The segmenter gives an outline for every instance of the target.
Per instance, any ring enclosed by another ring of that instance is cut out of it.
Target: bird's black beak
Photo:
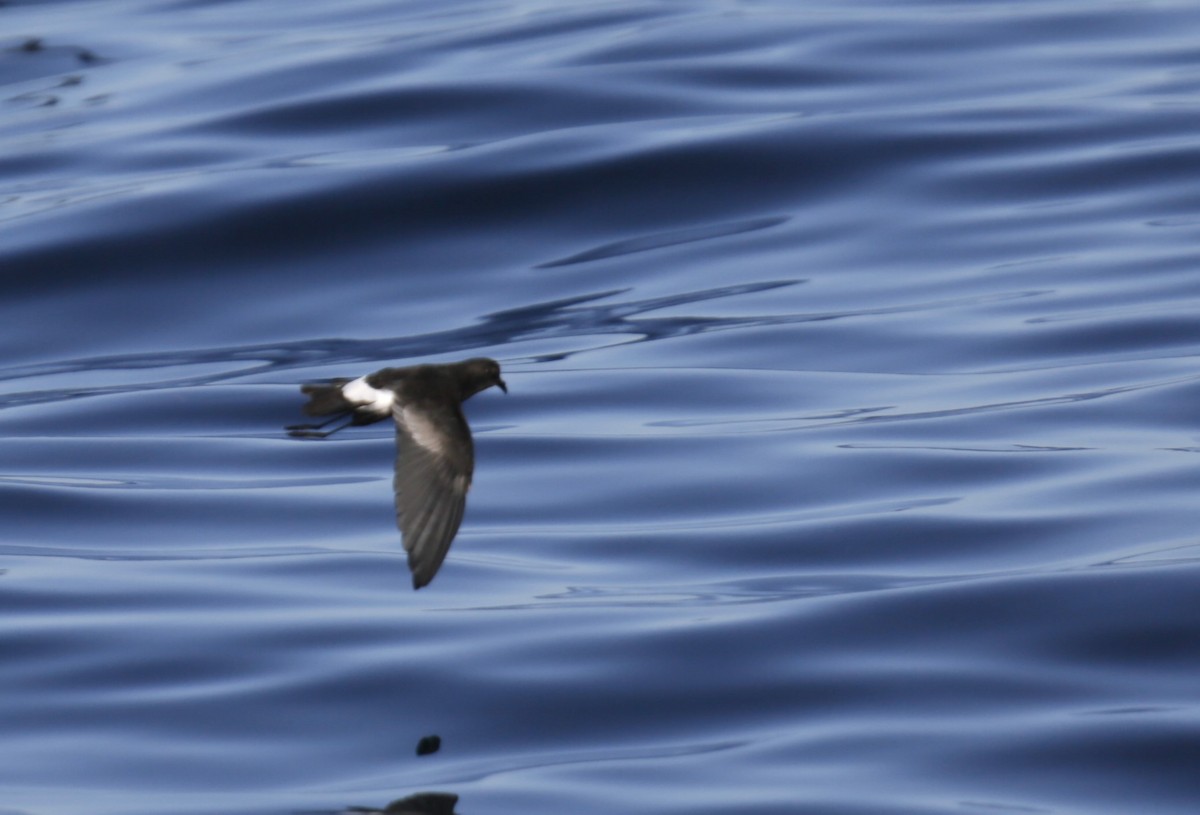
[[[506,394],[508,393],[508,389],[506,384],[503,379],[498,378],[496,383],[499,388]]]

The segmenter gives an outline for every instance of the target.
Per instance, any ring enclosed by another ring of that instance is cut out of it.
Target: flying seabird
[[[388,368],[354,379],[334,379],[329,382],[302,385],[301,392],[310,397],[303,409],[308,416],[332,416],[321,424],[287,426],[291,436],[322,438],[346,427],[371,424],[391,417],[396,423],[397,439],[394,485],[396,515],[415,590],[430,583],[444,559],[461,522],[474,467],[473,440],[460,403],[493,385],[508,393],[497,361],[487,358],[473,358],[461,362]],[[341,419],[346,421],[330,430],[321,429]]]

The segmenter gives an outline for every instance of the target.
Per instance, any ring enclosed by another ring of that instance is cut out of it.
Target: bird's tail
[[[335,379],[328,383],[318,383],[306,384],[301,387],[301,392],[309,396],[309,400],[303,407],[304,414],[311,416],[321,416],[342,413],[352,410],[355,406],[345,398],[342,388],[350,379]]]

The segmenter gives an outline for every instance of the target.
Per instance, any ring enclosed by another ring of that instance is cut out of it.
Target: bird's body
[[[473,440],[460,404],[471,396],[494,385],[507,392],[498,363],[491,359],[476,358],[457,363],[386,368],[356,379],[336,379],[326,383],[304,385],[301,390],[310,398],[303,411],[310,416],[334,416],[328,423],[343,417],[347,422],[329,431],[320,430],[323,425],[300,425],[288,427],[293,436],[324,437],[347,426],[371,424],[392,417],[397,428],[397,452],[394,481],[396,515],[416,589],[426,585],[437,572],[461,523],[474,466]]]

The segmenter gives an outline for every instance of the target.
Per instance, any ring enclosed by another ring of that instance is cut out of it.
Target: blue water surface
[[[393,806],[391,813],[634,815],[927,815],[1017,813],[1194,815],[1200,805],[1200,543],[1196,497],[1200,473],[1200,5],[1182,0],[629,0],[342,0],[15,0],[0,5],[0,599],[0,811],[16,815],[309,814]],[[318,441],[288,438],[306,381],[482,354],[501,360],[511,395],[488,391],[469,402],[478,462],[464,527],[433,585],[413,593],[391,508],[392,428],[380,424]],[[417,741],[433,734],[442,749],[418,757]]]

